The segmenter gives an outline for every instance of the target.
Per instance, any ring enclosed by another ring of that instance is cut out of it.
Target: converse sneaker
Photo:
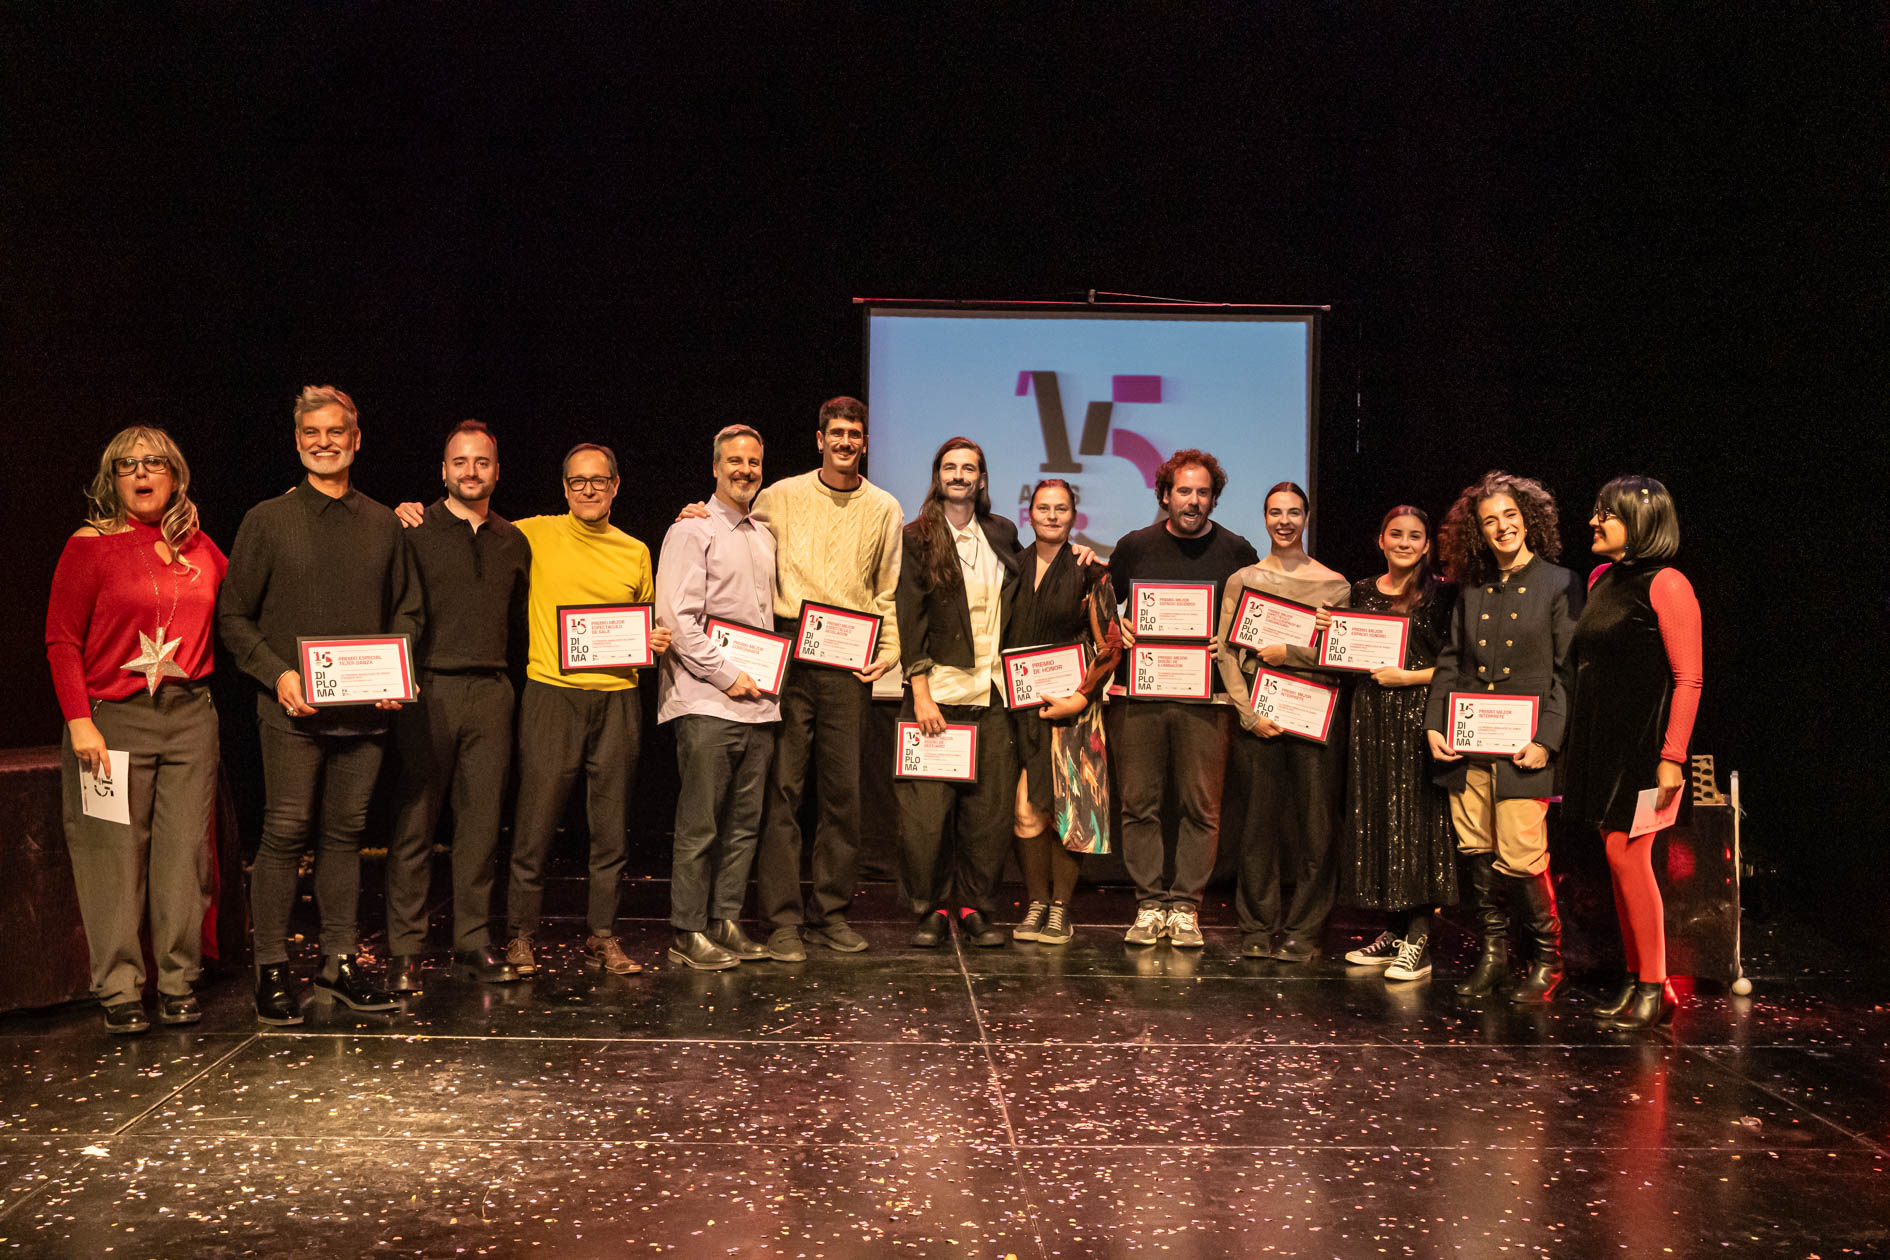
[[[1043,926],[1036,938],[1040,944],[1059,945],[1068,943],[1072,938],[1072,932],[1068,920],[1068,908],[1061,904],[1054,904],[1048,907]]]
[[[1160,906],[1150,905],[1139,909],[1135,920],[1124,936],[1125,943],[1137,945],[1154,945],[1161,939],[1166,923],[1166,915]]]
[[[1411,939],[1402,941],[1398,944],[1396,960],[1384,971],[1386,981],[1414,981],[1428,977],[1433,969],[1428,949],[1428,937],[1423,934]]]
[[[1170,939],[1172,945],[1181,948],[1201,948],[1205,943],[1199,927],[1198,912],[1192,905],[1175,907],[1168,914],[1164,932]]]
[[[1032,901],[1029,905],[1023,919],[1012,931],[1012,939],[1020,941],[1042,941],[1041,933],[1047,910],[1045,903]]]
[[[1392,964],[1398,957],[1402,939],[1391,931],[1383,931],[1369,945],[1346,952],[1343,960],[1352,965],[1385,967]]]

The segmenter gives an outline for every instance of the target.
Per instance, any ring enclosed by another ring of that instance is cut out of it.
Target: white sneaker
[[[1173,946],[1184,948],[1201,948],[1205,942],[1199,928],[1197,909],[1192,906],[1180,906],[1171,910],[1167,917],[1165,931]]]
[[[1349,951],[1343,957],[1348,964],[1366,966],[1389,966],[1397,959],[1402,940],[1397,934],[1384,930],[1370,945]]]
[[[1384,972],[1387,981],[1414,981],[1428,977],[1432,971],[1432,965],[1428,950],[1428,937],[1421,935],[1412,939],[1399,942],[1396,960]]]
[[[1167,918],[1160,906],[1147,906],[1138,910],[1136,919],[1125,934],[1124,939],[1126,943],[1138,945],[1154,945],[1161,939]]]

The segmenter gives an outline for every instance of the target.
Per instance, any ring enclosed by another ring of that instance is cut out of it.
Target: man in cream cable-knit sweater
[[[777,542],[776,629],[792,636],[805,600],[878,615],[883,619],[874,661],[861,673],[800,665],[790,669],[780,697],[781,727],[767,791],[766,818],[755,863],[759,908],[772,930],[767,945],[770,958],[804,962],[801,927],[833,949],[858,953],[867,943],[846,921],[855,882],[859,839],[860,739],[869,712],[871,684],[897,662],[900,650],[894,605],[900,562],[903,514],[893,495],[865,480],[858,469],[867,444],[867,410],[857,399],[839,396],[821,405],[816,443],[823,459],[819,469],[770,484],[755,500],[753,516],[771,530]],[[804,906],[800,882],[802,836],[797,817],[811,752],[818,777],[819,818],[813,844],[811,897]]]

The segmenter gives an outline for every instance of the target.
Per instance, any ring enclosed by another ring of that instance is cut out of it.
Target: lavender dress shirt
[[[709,640],[704,627],[711,616],[772,631],[775,576],[775,541],[770,531],[711,496],[706,517],[677,521],[664,535],[655,576],[655,610],[658,623],[672,631],[672,644],[659,663],[658,723],[687,714],[701,714],[739,723],[765,723],[779,720],[779,702],[773,697],[735,700],[724,694],[740,673]]]

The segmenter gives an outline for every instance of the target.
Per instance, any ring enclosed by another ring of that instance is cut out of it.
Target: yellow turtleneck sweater
[[[614,691],[637,687],[637,670],[624,673],[585,672],[561,673],[559,667],[557,607],[566,605],[646,603],[653,601],[653,571],[648,546],[606,522],[590,525],[569,514],[533,517],[515,522],[531,545],[530,588],[528,607],[529,639],[527,678],[554,686],[599,691]]]

